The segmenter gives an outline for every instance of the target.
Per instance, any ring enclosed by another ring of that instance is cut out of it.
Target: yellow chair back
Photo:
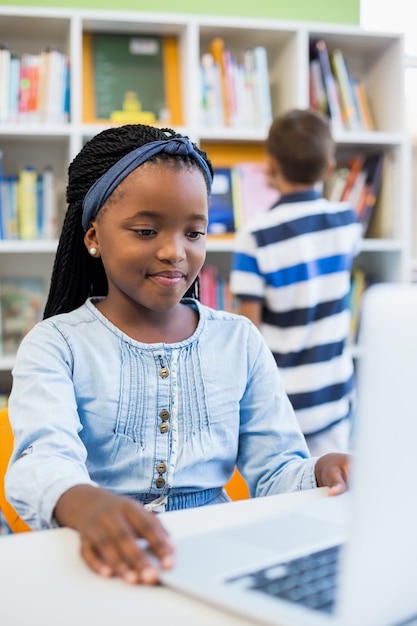
[[[250,498],[249,490],[245,481],[239,472],[236,467],[234,473],[229,481],[225,486],[225,489],[227,493],[232,500],[239,500],[246,499]]]
[[[13,435],[8,416],[8,410],[5,408],[0,410],[0,508],[7,523],[13,533],[30,531],[29,526],[22,520],[14,509],[6,499],[5,495],[4,480],[6,471],[13,448]]]

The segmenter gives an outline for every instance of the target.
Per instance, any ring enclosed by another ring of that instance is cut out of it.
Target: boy
[[[318,185],[334,167],[334,144],[328,120],[320,114],[309,110],[293,110],[273,120],[266,143],[266,174],[268,182],[280,195],[278,202],[267,212],[261,214],[243,226],[237,234],[231,274],[231,290],[241,301],[240,312],[254,322],[261,330],[274,356],[312,455],[323,454],[329,451],[347,451],[349,447],[351,409],[354,389],[353,363],[346,345],[349,333],[350,315],[348,303],[351,267],[361,239],[361,228],[353,209],[347,203],[336,203],[325,200],[317,190]]]

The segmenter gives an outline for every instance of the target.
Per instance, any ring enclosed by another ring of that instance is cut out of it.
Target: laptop
[[[357,366],[358,400],[351,484],[347,494],[311,501],[287,512],[279,512],[231,528],[217,530],[178,540],[175,568],[162,573],[162,583],[260,624],[287,626],[383,626],[417,624],[417,504],[416,499],[417,461],[417,284],[379,284],[370,287],[363,298],[359,344],[363,350]]]

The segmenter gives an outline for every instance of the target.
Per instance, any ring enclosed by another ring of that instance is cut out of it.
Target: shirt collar
[[[271,208],[274,208],[282,204],[303,202],[315,200],[319,199],[323,196],[314,189],[308,189],[306,190],[282,195],[279,199]]]

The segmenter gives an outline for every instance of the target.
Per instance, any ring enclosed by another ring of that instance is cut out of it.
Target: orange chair
[[[4,479],[9,460],[13,449],[13,435],[8,416],[8,410],[5,408],[0,410],[0,508],[7,523],[13,533],[31,531],[29,527],[19,516],[6,499],[4,485]]]
[[[234,473],[228,483],[226,484],[225,489],[227,493],[232,500],[238,500],[249,499],[250,497],[249,491],[246,483],[236,467]]]

